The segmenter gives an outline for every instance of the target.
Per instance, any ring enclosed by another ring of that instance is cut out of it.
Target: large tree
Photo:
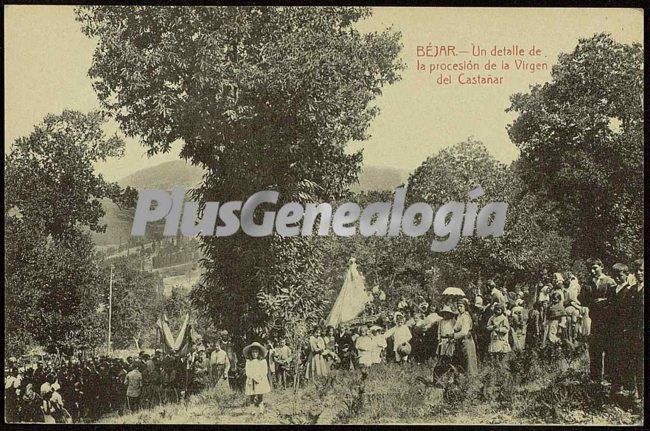
[[[325,7],[165,7],[86,7],[77,9],[84,33],[99,40],[90,73],[102,105],[113,114],[127,135],[140,137],[151,153],[168,151],[174,141],[182,140],[181,156],[208,171],[196,195],[201,202],[240,200],[261,189],[279,190],[281,203],[298,195],[303,202],[340,196],[357,177],[362,158],[361,153],[346,154],[345,147],[349,141],[367,139],[366,130],[378,111],[371,103],[384,86],[399,79],[399,34],[388,31],[361,35],[354,24],[370,15],[369,8]],[[230,237],[204,239],[206,277],[194,296],[195,304],[227,326],[240,333],[268,330],[267,320],[276,321],[267,297],[262,294],[281,295],[275,274],[284,273],[283,288],[298,289],[298,295],[309,295],[319,276],[318,263],[309,258],[312,248],[311,242],[293,238],[251,238],[238,233]],[[266,269],[259,271],[256,266],[271,253]],[[281,249],[288,252],[282,260]]]
[[[504,283],[531,282],[544,268],[557,269],[568,269],[568,239],[558,234],[556,221],[548,205],[524,190],[517,163],[507,166],[499,162],[490,155],[484,144],[472,139],[444,149],[430,157],[409,177],[408,184],[409,201],[425,201],[436,207],[450,201],[479,203],[479,209],[489,202],[505,202],[509,204],[503,237],[482,237],[473,236],[462,237],[454,250],[433,255],[429,249],[432,238],[428,235],[420,238],[421,252],[440,272],[442,285],[458,285],[465,288],[488,278],[498,278]],[[467,192],[479,186],[486,193],[478,199],[470,199]]]
[[[581,39],[573,52],[559,55],[558,63],[553,67],[551,82],[532,87],[529,93],[512,95],[510,110],[519,114],[508,130],[511,138],[521,151],[520,172],[527,188],[537,194],[543,200],[554,202],[565,234],[573,239],[573,256],[583,258],[593,256],[601,257],[610,262],[619,259],[628,260],[642,253],[643,245],[643,48],[637,43],[630,45],[618,43],[606,34],[598,34],[588,39]]]
[[[78,347],[92,347],[100,342],[99,328],[105,324],[96,311],[101,297],[100,290],[106,287],[105,280],[94,258],[94,248],[88,231],[103,231],[100,221],[103,214],[100,202],[102,198],[110,198],[121,204],[132,203],[133,194],[131,190],[123,191],[117,184],[108,182],[94,172],[93,165],[110,157],[121,156],[124,143],[116,137],[105,138],[102,128],[105,119],[98,113],[85,114],[65,110],[61,115],[48,115],[29,136],[17,139],[5,159],[5,202],[6,328],[9,348],[18,352],[28,343],[39,343],[50,349],[62,348],[68,350]]]

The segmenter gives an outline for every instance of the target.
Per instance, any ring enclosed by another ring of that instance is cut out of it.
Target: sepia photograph
[[[644,425],[644,9],[627,7],[209,6],[4,4],[4,423],[9,424],[134,424],[409,425]]]

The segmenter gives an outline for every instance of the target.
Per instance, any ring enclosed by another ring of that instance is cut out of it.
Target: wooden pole
[[[108,332],[107,351],[110,355],[112,349],[111,348],[111,336],[112,304],[112,296],[113,274],[113,265],[112,263],[110,268],[109,291],[109,309],[108,328]]]

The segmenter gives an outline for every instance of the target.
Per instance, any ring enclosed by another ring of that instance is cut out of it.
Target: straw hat
[[[453,310],[449,305],[445,305],[438,313],[439,314],[447,313],[449,314],[456,315],[458,314],[457,311]]]
[[[370,326],[370,331],[374,332],[376,331],[380,331],[382,328],[380,326],[374,325],[371,328]]]
[[[264,358],[267,354],[267,350],[264,346],[257,342],[254,342],[244,348],[243,351],[244,356],[248,359],[250,359],[251,358],[250,353],[251,349],[255,348],[259,349],[261,354],[260,357]]]
[[[397,318],[401,316],[402,317],[404,317],[404,314],[398,311],[399,312],[395,312],[393,317],[393,321],[396,322],[397,322]]]

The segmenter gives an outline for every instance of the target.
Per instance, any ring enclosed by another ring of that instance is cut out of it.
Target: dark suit
[[[605,364],[608,360],[608,351],[611,359],[612,352],[610,340],[612,336],[617,336],[611,332],[615,329],[612,326],[613,322],[613,318],[610,305],[616,288],[616,284],[613,279],[606,275],[601,274],[601,276],[583,287],[580,294],[580,303],[589,308],[592,322],[591,333],[589,341],[590,373],[591,378],[595,380],[600,380],[605,371],[610,370],[607,365],[603,370],[603,353],[605,356]]]

